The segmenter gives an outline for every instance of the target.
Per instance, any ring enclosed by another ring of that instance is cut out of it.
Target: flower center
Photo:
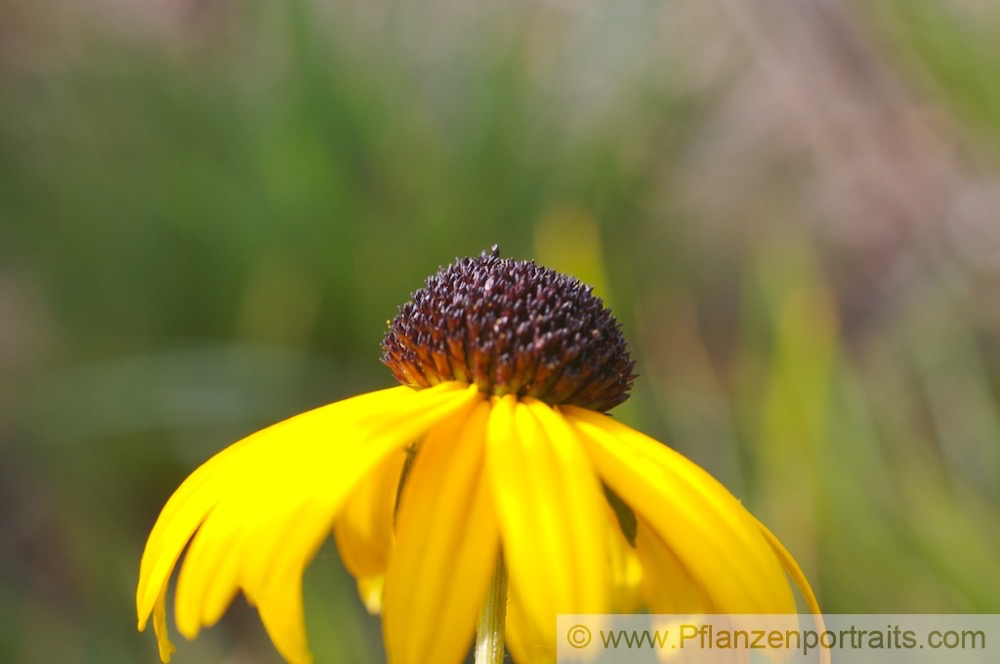
[[[500,258],[495,246],[491,254],[461,259],[437,272],[400,308],[382,342],[382,360],[401,383],[419,388],[451,380],[475,383],[484,394],[533,396],[550,404],[571,404],[604,412],[627,399],[633,380],[633,364],[616,320],[591,289],[575,279],[529,262]]]

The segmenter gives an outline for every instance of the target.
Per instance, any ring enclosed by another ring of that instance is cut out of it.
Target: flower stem
[[[507,582],[507,572],[503,559],[502,553],[498,553],[494,575],[485,599],[478,623],[475,650],[475,664],[502,664],[504,657],[504,633],[506,614]]]

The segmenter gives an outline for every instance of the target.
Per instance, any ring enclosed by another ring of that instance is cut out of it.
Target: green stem
[[[502,664],[504,657],[504,632],[506,616],[507,572],[503,559],[502,553],[498,553],[495,572],[483,605],[478,624],[475,651],[475,664]]]

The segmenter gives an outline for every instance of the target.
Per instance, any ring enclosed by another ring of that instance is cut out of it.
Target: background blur
[[[534,259],[592,282],[621,318],[641,373],[632,400],[616,411],[621,419],[669,443],[712,471],[769,525],[798,557],[830,612],[1000,612],[1000,41],[1000,3],[917,0],[548,1],[70,0],[57,3],[0,1],[0,662],[156,662],[154,635],[135,632],[134,590],[141,547],[161,505],[188,472],[213,452],[260,426],[319,404],[392,383],[377,357],[387,318],[439,265],[499,243],[504,256]],[[319,662],[382,661],[378,621],[367,616],[329,546],[308,571],[310,640]],[[194,643],[178,640],[180,662],[278,662],[253,610],[240,605]]]

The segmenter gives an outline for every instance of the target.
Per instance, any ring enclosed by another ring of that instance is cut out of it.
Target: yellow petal
[[[609,506],[605,506],[607,517],[607,537],[609,545],[610,566],[613,588],[612,600],[606,611],[610,613],[637,613],[643,608],[641,588],[642,568],[635,551],[617,526],[616,519]],[[546,626],[537,626],[527,618],[513,588],[508,591],[506,622],[506,645],[514,661],[520,664],[550,664],[556,660],[556,635]]]
[[[499,534],[492,499],[484,479],[485,431],[490,405],[482,400],[468,418],[453,417],[439,423],[429,433],[417,452],[402,492],[396,521],[397,537],[385,582],[383,598],[383,621],[387,653],[394,664],[411,664],[461,662],[469,648],[498,554]]]
[[[591,456],[602,478],[650,527],[674,555],[696,584],[702,585],[715,610],[726,613],[795,613],[794,601],[780,561],[753,518],[732,494],[701,468],[666,446],[602,414],[567,406],[563,411],[588,445]]]
[[[157,639],[159,655],[162,662],[166,663],[170,661],[172,655],[175,651],[175,647],[170,641],[167,631],[166,618],[166,610],[165,605],[167,589],[165,585],[158,596],[153,609],[153,617],[154,631]]]
[[[400,480],[408,455],[406,451],[400,450],[391,453],[371,472],[359,484],[347,499],[336,520],[334,530],[335,538],[342,561],[349,572],[359,580],[366,579],[363,597],[368,607],[375,598],[370,595],[376,584],[375,580],[383,577],[387,569],[389,556],[393,543],[393,523]]]
[[[510,589],[508,596],[505,632],[505,639],[506,645],[514,660],[518,664],[550,664],[556,660],[556,650],[553,630],[549,629],[540,629],[533,621],[529,620],[523,609],[523,603],[516,596],[514,590]]]
[[[822,620],[820,608],[816,597],[805,575],[795,560],[779,540],[763,523],[755,519],[758,526],[775,552],[785,569],[795,582],[803,596],[811,612],[817,615],[818,620]]]
[[[245,451],[248,438],[218,453],[197,469],[185,480],[163,508],[148,538],[140,566],[140,574],[136,599],[139,622],[138,629],[142,631],[158,597],[164,590],[177,558],[190,537],[219,499],[220,492],[225,486],[223,482],[213,482],[219,471]]]
[[[355,577],[372,577],[384,574],[388,566],[388,559],[393,540],[393,523],[400,480],[408,454],[401,449],[390,454],[368,474],[347,499],[337,518],[334,531],[339,551],[345,566]]]
[[[340,424],[336,419],[352,422],[365,413],[385,407],[401,397],[409,388],[398,387],[368,394],[332,404],[302,414],[262,430],[222,450],[193,472],[171,497],[161,512],[148,538],[140,567],[140,578],[137,590],[137,608],[140,620],[139,629],[143,629],[161,585],[168,579],[176,560],[187,541],[216,504],[224,498],[231,485],[240,479],[236,471],[248,455],[271,453],[276,457],[286,438],[299,434],[302,429],[331,419],[331,431],[336,431]]]
[[[635,550],[642,566],[642,588],[645,604],[651,614],[686,614],[713,613],[713,607],[702,585],[696,581],[658,535],[653,531],[641,517],[638,521]]]
[[[384,574],[376,576],[358,578],[356,583],[359,595],[366,608],[370,614],[375,615],[381,613],[382,599],[385,577]]]
[[[636,613],[643,607],[642,587],[643,583],[643,568],[636,550],[627,540],[618,525],[617,519],[609,506],[607,510],[609,527],[608,537],[613,594],[612,603],[608,612],[613,613]]]
[[[419,392],[403,386],[371,393],[318,408],[262,430],[220,452],[192,474],[166,504],[149,537],[140,568],[137,602],[140,629],[144,626],[158,595],[164,591],[179,555],[195,533],[179,576],[175,603],[178,628],[191,639],[201,627],[215,622],[240,587],[258,607],[268,632],[280,653],[291,662],[310,661],[301,616],[301,574],[331,527],[337,510],[354,486],[389,453],[413,441],[440,419],[471,404],[477,392],[445,384]]]
[[[600,485],[577,436],[550,407],[532,399],[521,404],[506,396],[495,403],[488,427],[488,468],[490,485],[497,508],[505,558],[508,565],[511,589],[523,604],[524,613],[540,632],[554,636],[556,613],[599,613],[609,609],[610,569],[607,536],[607,509]]]

